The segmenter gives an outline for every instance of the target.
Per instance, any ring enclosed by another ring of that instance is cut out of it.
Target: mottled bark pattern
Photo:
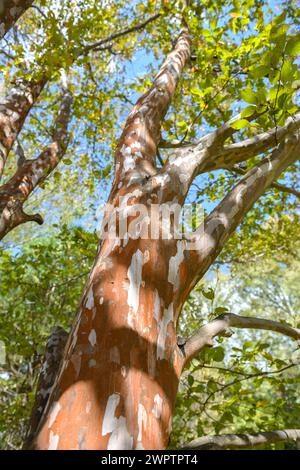
[[[29,160],[22,161],[19,165],[14,175],[4,184],[0,188],[0,240],[13,228],[28,221],[34,221],[40,224],[44,222],[39,214],[28,215],[24,212],[23,205],[36,186],[43,182],[48,175],[54,170],[64,155],[67,148],[68,140],[68,136],[67,129],[71,112],[72,96],[68,90],[64,92],[61,108],[56,120],[52,136],[53,140],[41,153],[38,158]]]
[[[169,282],[169,260],[178,253],[177,240],[116,240],[103,240],[100,246],[67,347],[67,353],[41,429],[36,440],[36,447],[43,449],[136,449],[165,448],[168,443],[179,378],[181,373],[182,357],[176,342],[176,317],[181,305],[180,291],[175,283],[176,268],[172,270],[172,282]],[[189,56],[190,48],[188,31],[184,28],[173,51],[163,65],[150,90],[138,101],[127,122],[116,152],[116,171],[114,184],[109,200],[114,207],[123,209],[120,197],[124,196],[128,205],[138,201],[150,207],[151,202],[160,202],[165,180],[155,177],[155,155],[160,136],[160,124],[173,94],[182,69]],[[141,191],[142,180],[145,185]]]
[[[4,36],[20,17],[32,4],[34,0],[1,0],[0,5],[0,39]]]
[[[17,137],[22,128],[26,118],[29,112],[39,96],[46,82],[45,78],[38,81],[29,81],[21,79],[16,79],[6,97],[0,101],[0,180],[3,172],[7,157]]]

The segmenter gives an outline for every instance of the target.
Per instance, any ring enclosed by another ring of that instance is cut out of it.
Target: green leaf
[[[256,92],[256,103],[259,105],[264,104],[266,101],[267,97],[267,93],[265,89],[261,88]]]
[[[222,415],[221,420],[225,422],[225,421],[228,422],[232,423],[233,422],[233,418],[232,414],[228,411],[227,411]]]
[[[252,116],[257,110],[256,106],[248,106],[241,111],[241,115],[244,119],[245,118]]]
[[[214,293],[213,289],[209,288],[211,289],[205,290],[207,291],[203,290],[202,291],[203,296],[210,300],[213,300],[214,298]]]
[[[212,349],[211,351],[213,360],[217,362],[222,362],[224,360],[225,354],[224,349],[220,346],[217,347]]]
[[[216,29],[218,18],[215,16],[210,22],[210,26],[213,31]]]
[[[232,123],[231,126],[234,129],[238,130],[242,129],[251,125],[249,121],[245,119],[241,119]]]
[[[268,67],[264,65],[260,65],[250,71],[250,75],[255,78],[261,78],[268,75],[269,71],[270,71],[269,67]]]
[[[291,61],[285,61],[283,65],[281,70],[281,74],[280,77],[283,82],[286,82],[293,78],[294,74],[294,70],[293,65]]]
[[[285,52],[289,55],[296,55],[300,54],[300,38],[291,38],[287,43]]]
[[[194,95],[198,96],[202,96],[204,94],[197,88],[191,88],[191,93]]]
[[[225,307],[218,307],[214,310],[214,314],[219,315],[224,314],[222,313],[228,312],[228,309]]]
[[[257,103],[257,100],[256,93],[252,90],[248,88],[245,88],[247,89],[241,91],[241,97],[246,103],[255,104]]]
[[[187,128],[187,123],[185,121],[181,121],[177,123],[177,127],[178,127],[182,130]]]
[[[111,169],[111,165],[108,165],[102,172],[103,179],[104,178],[106,178],[110,173]]]
[[[194,377],[190,374],[188,377],[188,382],[189,386],[192,386],[194,382]]]
[[[273,361],[273,356],[268,352],[264,352],[263,354],[265,358],[269,361]]]

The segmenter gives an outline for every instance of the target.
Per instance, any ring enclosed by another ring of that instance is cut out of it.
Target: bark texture
[[[40,224],[44,223],[42,217],[38,214],[29,215],[24,212],[23,205],[33,191],[56,167],[65,154],[68,143],[68,134],[67,130],[70,116],[72,101],[72,96],[68,89],[64,91],[60,112],[57,116],[52,134],[52,141],[41,153],[38,158],[29,160],[22,158],[14,175],[4,184],[0,188],[0,240],[11,230],[15,227],[28,221],[34,221]]]
[[[20,17],[32,4],[34,0],[2,0],[0,6],[0,39],[4,36]]]
[[[39,424],[42,415],[53,387],[54,381],[61,362],[68,335],[68,334],[62,327],[56,327],[50,335],[47,341],[42,367],[38,381],[34,405],[33,405],[27,436],[24,445],[25,448],[30,446],[30,444]]]

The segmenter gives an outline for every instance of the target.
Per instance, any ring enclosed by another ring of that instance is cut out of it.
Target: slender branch
[[[96,50],[100,48],[103,50],[102,46],[110,46],[111,42],[117,39],[130,33],[139,31],[143,29],[150,23],[154,21],[160,17],[159,12],[144,21],[135,25],[129,27],[123,30],[113,33],[105,38],[94,43],[88,45],[81,49],[78,54],[83,55],[87,54],[90,50]]]
[[[269,131],[255,136],[246,140],[228,145],[221,150],[220,155],[215,158],[215,162],[218,168],[225,168],[233,164],[241,162],[267,151],[275,147],[284,140],[286,136],[293,134],[300,128],[300,113],[288,118],[284,126],[280,127],[275,127]],[[201,172],[205,171],[204,167]]]
[[[51,392],[60,363],[62,358],[65,345],[69,334],[61,327],[56,327],[50,335],[47,341],[45,353],[39,378],[33,407],[24,448],[29,448],[38,426],[42,415]]]
[[[165,149],[174,148],[180,148],[189,147],[189,148],[194,145],[190,142],[182,142],[179,140],[167,141],[163,139],[161,139],[159,143],[159,148],[167,148]]]
[[[5,35],[17,21],[32,4],[34,0],[5,0],[1,2],[0,15],[0,39],[2,39]]]
[[[289,187],[286,186],[280,183],[275,182],[270,186],[273,188],[277,189],[278,191],[287,193],[293,195],[298,198],[300,199],[300,191],[297,191],[296,189]]]
[[[300,191],[298,191],[294,188],[288,187],[282,184],[277,182],[273,182],[270,186],[270,188],[273,188],[278,190],[278,191],[287,193],[293,195],[298,198],[300,199]],[[236,166],[232,167],[234,168],[230,168],[230,171],[237,174],[241,175],[245,175],[246,173],[246,171]]]
[[[196,439],[186,444],[182,448],[182,450],[212,450],[229,449],[250,448],[262,445],[267,445],[273,443],[291,441],[295,441],[298,447],[300,440],[300,429],[283,429],[285,430],[280,430],[256,433],[257,434],[229,434],[210,436],[204,436]]]
[[[46,178],[56,167],[65,154],[68,143],[68,134],[67,129],[70,117],[71,107],[73,98],[71,92],[65,89],[60,110],[56,119],[52,133],[52,141],[41,153],[38,158],[21,162],[20,161],[16,172],[9,181],[0,187],[0,240],[13,228],[28,221],[34,221],[42,225],[43,220],[39,214],[29,215],[24,212],[23,205],[35,188],[43,182]]]
[[[201,364],[201,368],[211,369],[220,371],[224,373],[227,373],[240,376],[247,377],[250,375],[248,374],[234,369],[217,366],[210,366],[206,364]]]
[[[224,390],[233,386],[239,383],[259,377],[268,377],[274,375],[280,374],[294,367],[299,366],[299,364],[297,363],[291,363],[279,369],[268,371],[261,372],[250,374],[246,374],[241,378],[235,380],[225,384],[217,390],[212,391],[206,398],[204,402],[201,406],[203,412],[204,410],[205,412],[205,408],[208,403],[213,396],[217,393],[224,392]]]
[[[230,328],[241,328],[267,330],[276,332],[292,338],[296,340],[300,340],[300,329],[294,328],[276,321],[252,317],[239,316],[232,313],[227,313],[220,316],[211,322],[205,325],[197,332],[188,339],[182,348],[185,357],[184,366],[196,355],[205,348],[213,345],[213,338],[217,336],[230,336],[231,334]]]
[[[0,49],[0,54],[3,54],[4,55],[9,59],[13,61],[15,61],[16,58],[17,57],[9,53],[3,49]]]

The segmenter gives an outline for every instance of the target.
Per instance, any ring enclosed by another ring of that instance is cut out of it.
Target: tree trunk
[[[168,259],[174,252],[174,245],[160,247],[157,243],[130,241],[124,249],[109,242],[103,244],[86,288],[76,322],[71,334],[64,363],[52,402],[52,409],[46,411],[47,417],[36,442],[36,447],[40,449],[164,449],[168,443],[182,362],[181,352],[176,342],[175,318],[178,307],[172,287],[167,280]]]
[[[184,288],[184,294],[178,286],[185,286],[178,268],[183,258],[183,241],[151,237],[151,229],[160,227],[163,231],[162,219],[152,220],[150,207],[162,204],[172,193],[165,186],[166,176],[160,177],[155,166],[156,151],[160,138],[160,126],[175,90],[177,81],[190,53],[190,43],[189,34],[184,24],[174,49],[168,56],[148,92],[139,99],[128,119],[118,145],[115,158],[115,177],[104,221],[111,236],[112,219],[116,221],[117,237],[102,239],[66,348],[63,362],[32,447],[42,449],[162,449],[168,445],[172,418],[183,359],[176,341],[176,321],[188,289]],[[142,205],[142,217],[129,213],[133,203]],[[124,219],[127,225],[125,233],[121,234]],[[129,223],[135,224],[133,230],[129,230]],[[145,229],[148,236],[143,236]]]

